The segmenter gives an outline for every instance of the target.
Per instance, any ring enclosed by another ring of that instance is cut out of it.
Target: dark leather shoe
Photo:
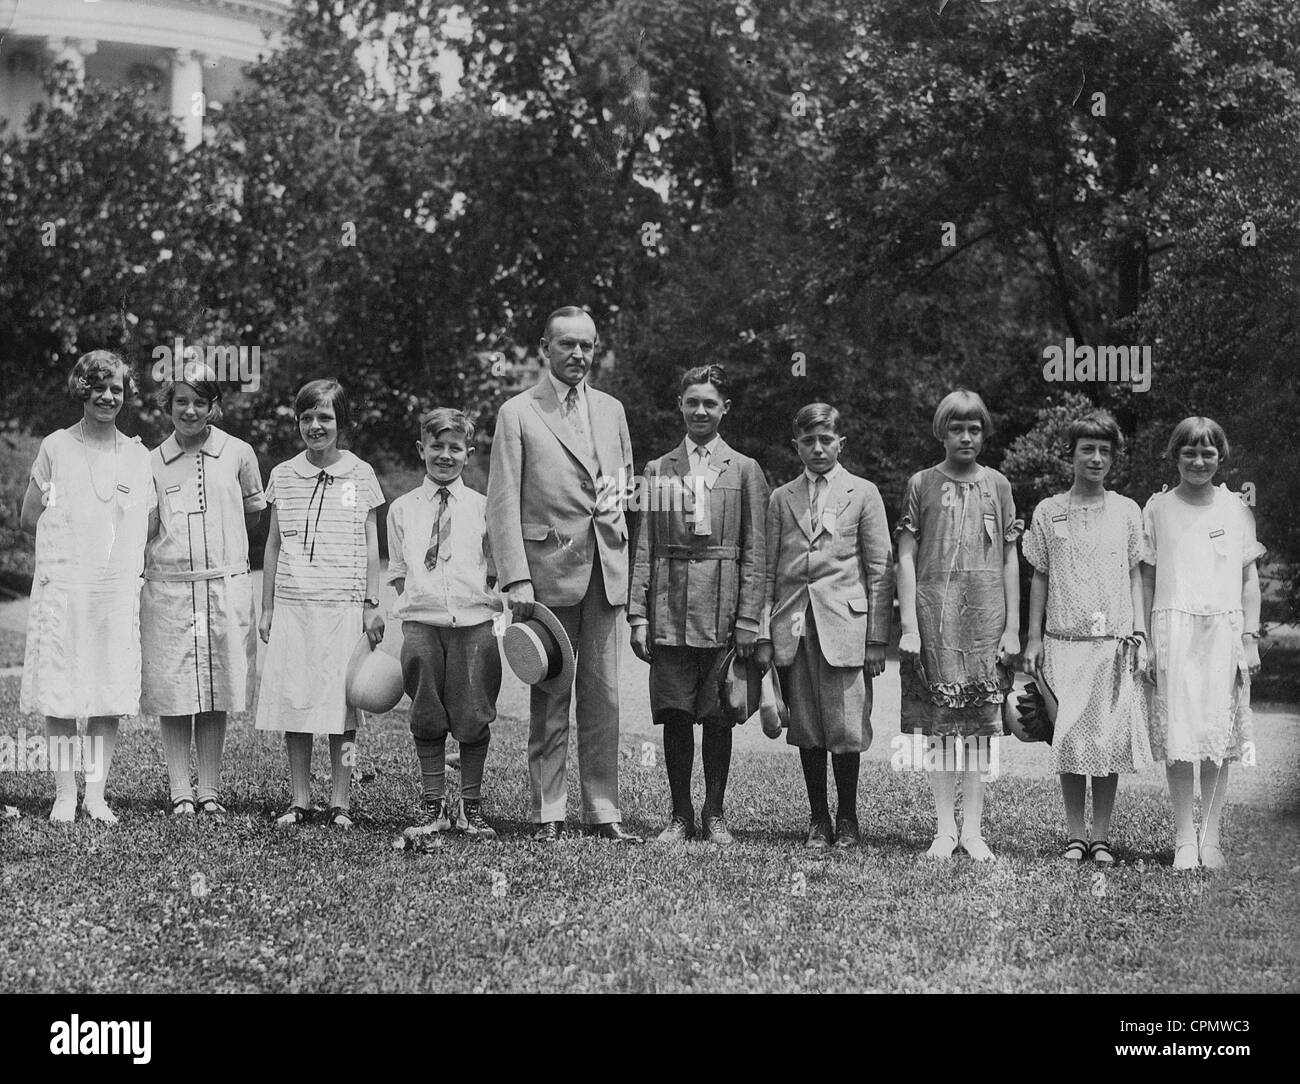
[[[705,841],[720,846],[727,846],[734,843],[734,838],[730,832],[723,816],[720,814],[716,816],[705,816],[703,823],[703,837]]]
[[[656,842],[664,844],[680,844],[694,838],[696,834],[694,821],[681,816],[674,815],[669,824],[658,836]]]
[[[611,822],[594,826],[593,835],[599,838],[618,843],[637,845],[646,842],[643,838],[625,831],[619,822]]]
[[[837,820],[834,843],[835,847],[839,849],[850,849],[858,846],[860,842],[860,831],[857,821],[846,817]]]
[[[545,843],[557,843],[563,836],[563,822],[542,822],[537,825],[531,838],[532,842]]]
[[[828,851],[832,845],[832,827],[829,821],[817,820],[811,820],[810,828],[805,845],[806,849],[817,851]]]

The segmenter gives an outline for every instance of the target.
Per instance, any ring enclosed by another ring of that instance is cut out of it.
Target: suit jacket
[[[544,374],[536,385],[505,402],[498,413],[492,448],[487,498],[487,520],[491,548],[502,588],[523,580],[532,580],[536,600],[550,607],[580,603],[587,590],[594,560],[600,559],[608,603],[619,607],[626,603],[628,532],[622,501],[610,497],[632,477],[632,450],[624,409],[618,400],[589,386],[586,392],[596,459],[592,459],[570,432],[551,381]]]
[[[805,609],[811,604],[822,652],[829,665],[846,667],[863,666],[867,642],[887,643],[892,613],[894,578],[890,537],[883,503],[876,485],[842,470],[827,491],[824,509],[834,514],[833,530],[823,521],[813,530],[809,518],[808,486],[804,473],[772,492],[767,511],[766,627],[778,666],[791,665],[796,652]]]
[[[675,450],[646,464],[628,611],[628,619],[646,617],[650,624],[650,642],[674,646],[717,647],[727,644],[737,617],[748,619],[757,628],[761,619],[766,583],[764,518],[768,500],[767,484],[757,463],[719,440],[703,482],[708,495],[710,535],[695,535],[694,521],[686,522],[697,492],[685,439]]]

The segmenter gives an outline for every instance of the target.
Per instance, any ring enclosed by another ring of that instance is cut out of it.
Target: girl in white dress
[[[88,718],[87,741],[81,748],[87,778],[82,808],[92,820],[112,824],[118,821],[103,796],[115,745],[119,716],[138,713],[141,686],[140,597],[144,550],[157,505],[147,452],[139,440],[120,433],[115,424],[127,396],[136,390],[128,364],[110,351],[96,350],[81,356],[68,377],[68,393],[82,404],[82,418],[76,425],[52,433],[42,441],[21,509],[21,527],[36,537],[36,559],[19,709],[44,715],[57,794],[49,820],[64,823],[74,821],[77,806],[76,759],[77,718]]]
[[[292,804],[276,825],[289,828],[310,817],[310,766],[313,734],[329,734],[333,794],[327,813],[328,824],[351,828],[349,787],[360,711],[346,704],[345,682],[348,660],[363,630],[373,646],[383,639],[384,621],[378,609],[380,572],[375,510],[385,501],[373,469],[352,453],[338,448],[339,433],[350,426],[350,409],[342,387],[334,380],[315,380],[304,386],[295,397],[294,410],[306,451],[273,468],[264,498],[272,508],[264,562],[263,593],[259,635],[268,644],[256,715],[256,729],[285,731],[292,785]]]
[[[159,716],[173,815],[224,814],[217,788],[228,713],[252,707],[256,658],[256,624],[248,556],[248,528],[256,524],[265,505],[257,459],[250,445],[214,427],[220,416],[221,386],[208,366],[191,362],[184,369],[185,382],[164,381],[156,400],[169,415],[175,430],[150,456],[159,507],[159,529],[147,545],[142,600],[142,711]],[[189,762],[192,730],[198,763],[198,792],[191,788]]]
[[[1227,864],[1220,843],[1220,824],[1228,783],[1228,762],[1241,756],[1251,740],[1250,677],[1259,670],[1260,589],[1255,561],[1265,552],[1256,539],[1254,517],[1238,496],[1211,483],[1230,453],[1225,431],[1210,418],[1188,417],[1175,427],[1165,453],[1177,464],[1181,484],[1151,497],[1144,511],[1150,563],[1143,569],[1155,684],[1151,723],[1152,754],[1165,761],[1175,821],[1175,869],[1222,868]],[[1203,824],[1198,842],[1193,815],[1194,765],[1199,760]]]
[[[1025,668],[1053,689],[1060,703],[1052,744],[1052,766],[1060,775],[1067,825],[1066,861],[1078,862],[1088,857],[1105,866],[1115,861],[1107,838],[1120,772],[1130,773],[1150,766],[1147,695],[1139,674],[1147,655],[1141,566],[1146,554],[1141,513],[1135,501],[1105,489],[1104,483],[1124,440],[1110,413],[1099,410],[1071,423],[1067,431],[1074,478],[1071,489],[1039,503],[1021,548],[1033,568]],[[1093,826],[1090,843],[1084,826],[1089,777],[1093,796]]]

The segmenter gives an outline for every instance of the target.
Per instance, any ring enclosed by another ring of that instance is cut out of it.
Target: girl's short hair
[[[135,396],[137,387],[133,371],[125,360],[111,351],[100,349],[88,352],[80,356],[70,372],[67,381],[67,392],[73,399],[84,402],[90,398],[92,388],[97,383],[115,376],[122,378],[126,397]]]
[[[1175,426],[1165,451],[1166,457],[1176,462],[1183,447],[1187,446],[1208,445],[1216,448],[1221,461],[1227,461],[1230,453],[1230,445],[1223,428],[1215,421],[1207,417],[1197,416],[1189,416],[1181,421]]]
[[[1117,422],[1109,412],[1103,409],[1098,409],[1072,421],[1066,430],[1067,455],[1072,459],[1079,440],[1087,439],[1110,442],[1113,456],[1118,456],[1123,449],[1124,439]]]
[[[191,361],[184,363],[181,372],[183,379],[179,380],[165,379],[160,385],[155,393],[155,402],[165,412],[170,414],[176,388],[180,384],[188,385],[201,397],[209,401],[212,407],[211,419],[215,421],[220,414],[220,404],[223,394],[223,390],[212,368],[202,361]]]
[[[801,407],[794,417],[792,427],[794,436],[797,438],[805,432],[820,425],[828,425],[836,435],[840,435],[840,426],[841,416],[839,411],[831,405],[823,402],[814,402]]]
[[[682,376],[679,383],[679,395],[683,395],[689,387],[702,384],[710,384],[714,386],[723,399],[727,400],[727,377],[724,370],[720,365],[713,364],[694,367],[685,371]]]
[[[430,437],[436,438],[438,433],[448,429],[456,432],[462,436],[468,445],[473,443],[475,426],[465,413],[453,408],[441,407],[429,410],[419,417],[419,426],[421,438]]]
[[[351,427],[352,421],[350,406],[345,392],[341,384],[333,379],[317,379],[309,382],[302,387],[295,397],[293,407],[295,419],[299,419],[306,411],[323,404],[328,405],[334,412],[338,428],[341,432]]]
[[[954,421],[977,421],[981,423],[984,439],[991,437],[993,428],[991,416],[983,400],[978,394],[967,389],[961,388],[948,393],[940,402],[933,417],[932,432],[936,439],[943,441],[950,423]]]

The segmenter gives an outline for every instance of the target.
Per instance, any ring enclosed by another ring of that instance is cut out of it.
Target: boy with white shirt
[[[481,813],[481,785],[501,681],[501,663],[492,621],[502,607],[492,592],[496,578],[488,544],[485,497],[467,487],[460,475],[473,452],[474,427],[462,411],[441,407],[421,415],[418,449],[427,471],[419,487],[393,501],[388,514],[389,578],[399,596],[393,615],[404,622],[401,660],[405,689],[413,701],[409,720],[421,766],[422,790],[420,809],[430,822],[415,834],[439,833],[451,826],[445,795],[445,746],[448,732],[457,739],[460,749],[463,811],[467,834],[477,839],[497,840],[497,833]]]

